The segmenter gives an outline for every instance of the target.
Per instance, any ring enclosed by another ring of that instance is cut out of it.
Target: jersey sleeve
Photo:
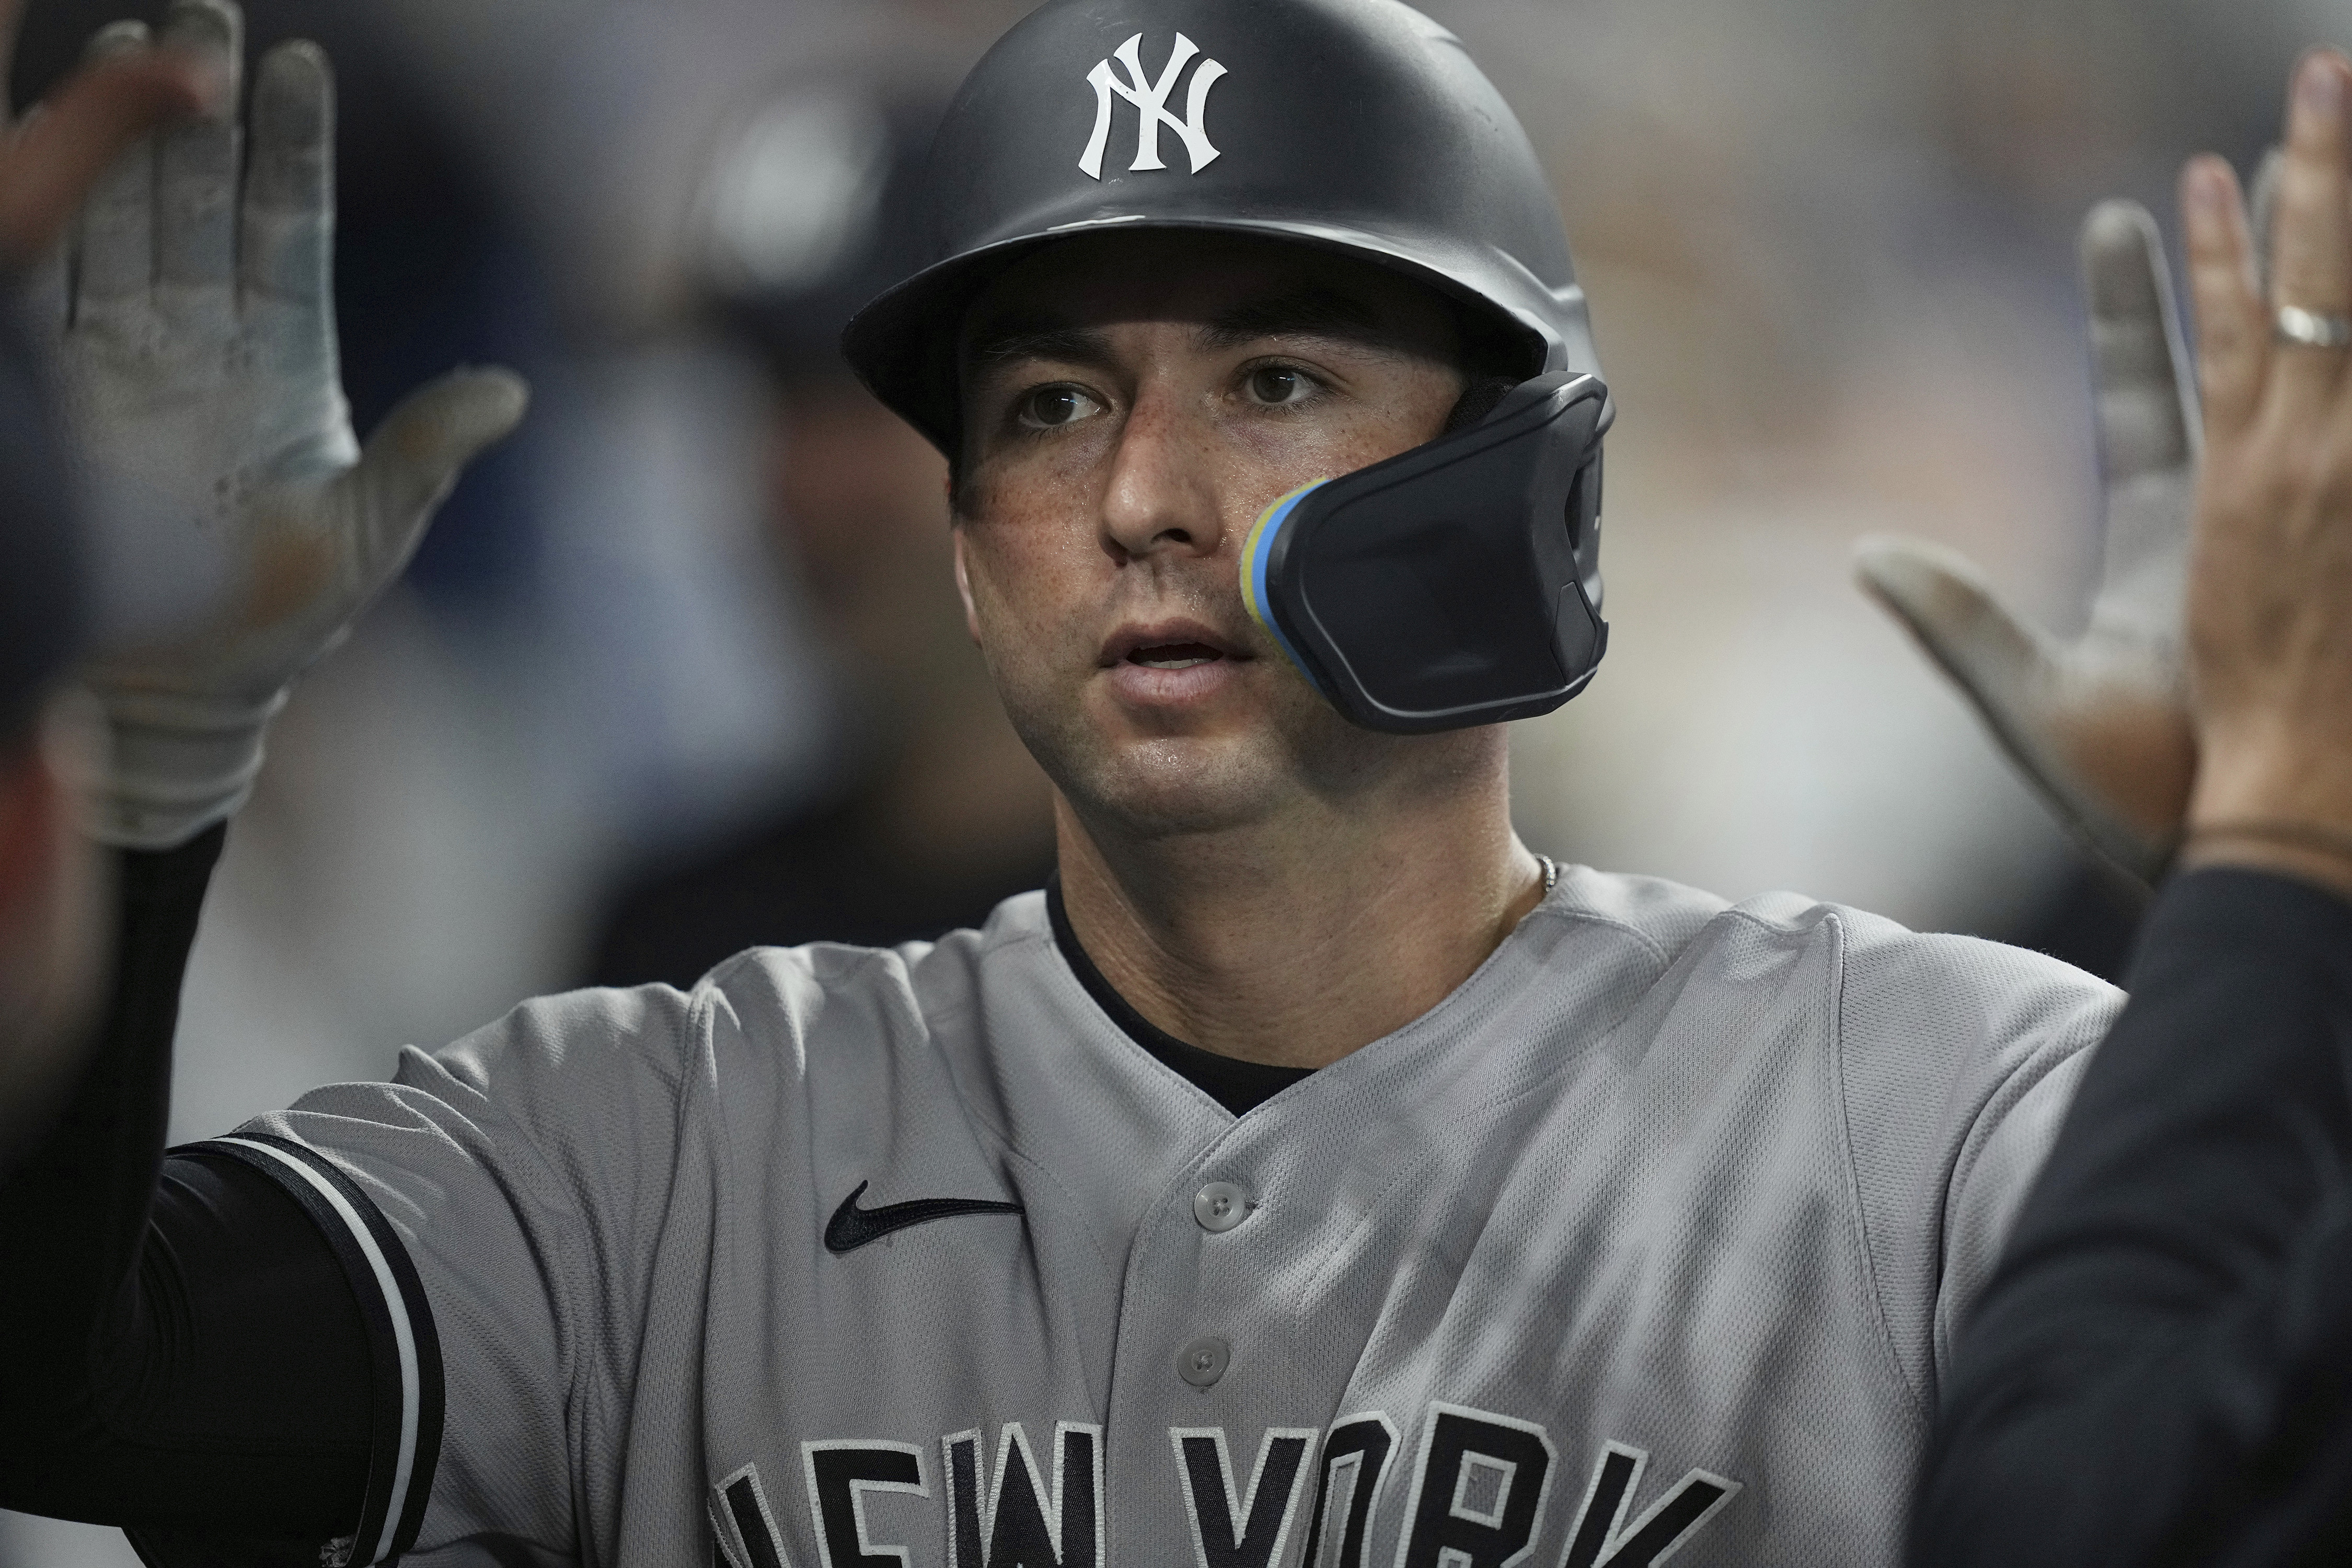
[[[699,1002],[667,987],[582,992],[528,1003],[495,1024],[438,1052],[404,1051],[391,1083],[331,1086],[205,1147],[274,1177],[336,1241],[388,1360],[402,1368],[397,1399],[379,1398],[368,1504],[352,1561],[379,1561],[394,1546],[415,1563],[531,1562],[576,1556],[583,1513],[619,1494],[605,1468],[622,1445],[600,1440],[624,1410],[647,1293],[679,1167],[679,1114]]]
[[[1955,1336],[1994,1269],[2009,1228],[2048,1153],[2094,1047],[2109,1029],[2123,1000],[2115,987],[2043,955],[1963,936],[1915,934],[1872,917],[1842,912],[1848,933],[1839,978],[1838,1034],[1850,1149],[1874,1282],[1890,1341],[1924,1411],[1932,1411]]]

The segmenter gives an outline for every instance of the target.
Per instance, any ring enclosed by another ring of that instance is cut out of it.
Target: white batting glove
[[[90,792],[94,834],[125,847],[170,847],[234,814],[260,767],[264,731],[297,676],[340,641],[362,609],[402,571],[467,460],[513,428],[528,402],[525,384],[504,369],[458,370],[411,395],[360,448],[341,388],[331,286],[333,106],[330,64],[317,46],[298,41],[275,47],[261,63],[254,92],[252,155],[239,191],[238,95],[233,85],[215,116],[167,130],[125,153],[89,197],[75,237],[70,306],[57,312],[62,378],[100,502],[142,528],[183,531],[165,558],[205,560],[222,591],[199,624],[159,646],[106,650],[84,676],[110,721],[113,763]],[[242,58],[242,15],[226,0],[174,0],[160,42],[211,58],[233,84]],[[143,44],[140,24],[116,23],[92,40],[94,54]]]
[[[2183,607],[2201,426],[2157,227],[2144,207],[2117,200],[2095,208],[2083,226],[2080,251],[2090,314],[2094,384],[2105,503],[2105,558],[2085,632],[2066,644],[2025,623],[1999,600],[1978,567],[1956,552],[1923,541],[1874,536],[1856,545],[1859,584],[1898,619],[1968,697],[2001,746],[2077,836],[2114,867],[2147,884],[2159,876],[2178,844],[2196,764],[2183,656]]]

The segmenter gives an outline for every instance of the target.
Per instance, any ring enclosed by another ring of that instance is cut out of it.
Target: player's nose
[[[1187,400],[1146,382],[1120,430],[1100,509],[1104,548],[1122,563],[1166,555],[1209,556],[1218,552],[1224,538],[1216,496],[1213,434],[1205,421],[1185,406]]]

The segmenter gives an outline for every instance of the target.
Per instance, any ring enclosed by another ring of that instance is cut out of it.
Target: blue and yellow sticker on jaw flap
[[[1270,634],[1297,668],[1315,685],[1313,674],[1280,627],[1273,613],[1265,577],[1273,547],[1296,506],[1307,495],[1328,480],[1321,478],[1276,499],[1257,517],[1242,552],[1240,566],[1241,585],[1246,605],[1254,619]]]

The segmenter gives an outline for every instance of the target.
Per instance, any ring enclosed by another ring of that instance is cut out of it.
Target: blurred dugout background
[[[2033,940],[2107,964],[2122,927],[2115,908],[1921,658],[1850,586],[1845,551],[1865,531],[1914,531],[1960,546],[2049,626],[2071,627],[2095,554],[2098,509],[2071,237],[2092,200],[2133,194],[2168,218],[2179,160],[2210,146],[2247,166],[2270,137],[2288,63],[2305,41],[2352,42],[2339,0],[1429,0],[1516,104],[1556,175],[1622,416],[1610,450],[1610,664],[1587,697],[1519,732],[1516,780],[1523,832],[1539,849],[1740,895],[1790,886],[1932,927]],[[526,432],[467,478],[404,585],[297,694],[215,883],[187,994],[173,1136],[207,1136],[330,1079],[383,1076],[402,1042],[438,1043],[584,971],[600,913],[622,879],[787,801],[819,799],[876,721],[769,539],[778,463],[767,386],[755,362],[688,308],[702,175],[728,126],[774,88],[884,71],[948,80],[1026,5],[1007,0],[247,0],[253,47],[310,35],[333,53],[342,86],[341,303],[346,375],[362,431],[414,383],[460,359],[515,363],[539,393]],[[16,72],[17,102],[42,90],[101,21],[161,6],[33,0]],[[0,1568],[129,1563],[115,1531],[0,1518]]]

